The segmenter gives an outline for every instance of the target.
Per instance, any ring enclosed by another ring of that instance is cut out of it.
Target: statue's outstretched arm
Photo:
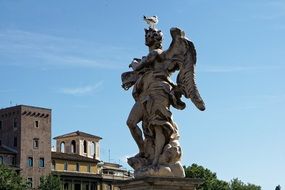
[[[123,89],[127,90],[132,86],[135,84],[138,79],[142,69],[147,67],[151,65],[155,60],[159,54],[157,51],[151,51],[148,55],[142,58],[143,59],[134,58],[132,62],[129,66],[130,67],[134,70],[132,71],[126,72],[121,75],[122,85]]]
[[[136,71],[142,70],[141,69],[149,66],[154,62],[158,55],[158,52],[156,51],[151,51],[147,56],[143,57],[137,67],[133,68]]]

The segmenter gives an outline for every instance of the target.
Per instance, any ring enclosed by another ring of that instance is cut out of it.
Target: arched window
[[[84,139],[83,146],[84,153],[87,153],[87,141],[85,140]]]
[[[96,143],[94,142],[93,141],[90,145],[90,156],[94,157],[95,158],[96,147]]]
[[[71,153],[76,153],[76,144],[75,140],[72,140],[71,143]]]
[[[61,142],[60,147],[60,152],[64,153],[65,151],[65,143],[63,142]]]

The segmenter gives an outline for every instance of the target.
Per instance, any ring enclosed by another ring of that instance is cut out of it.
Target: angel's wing
[[[196,85],[195,78],[196,53],[194,45],[190,40],[186,38],[184,32],[178,28],[171,28],[170,32],[172,37],[172,41],[170,47],[165,52],[166,59],[170,60],[179,66],[179,73],[177,77],[177,82],[178,88],[181,92],[186,98],[190,98],[197,108],[201,110],[201,111],[205,110],[205,105],[200,95]]]

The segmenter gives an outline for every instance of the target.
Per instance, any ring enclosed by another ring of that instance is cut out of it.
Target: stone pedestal
[[[123,181],[115,185],[117,186],[122,190],[196,190],[196,188],[204,182],[201,179],[185,178],[162,177],[161,177],[146,177],[142,178]]]

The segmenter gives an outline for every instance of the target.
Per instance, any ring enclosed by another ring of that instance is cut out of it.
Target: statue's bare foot
[[[158,158],[154,158],[153,163],[152,161],[152,166],[155,166],[153,167],[158,166],[158,161],[159,159]]]
[[[160,168],[160,167],[157,163],[156,165],[152,165],[151,167],[155,172],[159,172]]]

